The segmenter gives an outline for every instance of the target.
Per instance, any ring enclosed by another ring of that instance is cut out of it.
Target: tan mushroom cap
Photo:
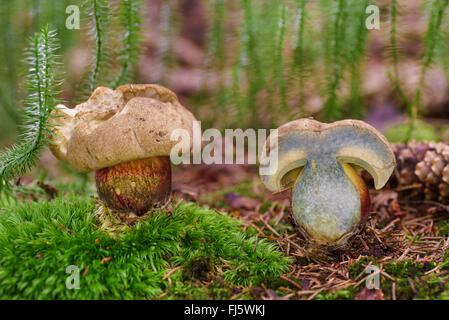
[[[395,165],[395,157],[390,145],[385,137],[371,125],[359,120],[344,120],[331,123],[322,123],[311,118],[305,118],[289,122],[278,128],[278,137],[277,144],[271,134],[264,146],[269,153],[270,148],[277,148],[278,154],[277,171],[271,175],[261,175],[262,180],[270,191],[278,191],[282,190],[281,180],[287,173],[295,168],[305,165],[309,157],[333,157],[341,163],[351,163],[359,166],[366,170],[373,176],[376,189],[383,187],[393,172]]]
[[[52,138],[54,143],[50,148],[56,157],[67,162],[74,168],[80,172],[87,172],[113,166],[121,163],[158,156],[169,156],[171,149],[178,141],[171,141],[171,133],[177,129],[184,129],[193,137],[193,121],[196,120],[192,113],[182,106],[173,92],[161,86],[153,84],[128,84],[114,90],[104,87],[98,87],[87,101],[70,110],[61,104],[54,114],[58,116],[51,121],[58,125],[54,130],[55,134]],[[191,138],[190,147],[193,147]]]

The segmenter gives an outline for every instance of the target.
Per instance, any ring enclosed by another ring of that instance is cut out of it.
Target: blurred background
[[[273,128],[297,118],[311,116],[324,121],[352,118],[363,119],[384,132],[391,141],[402,141],[410,138],[449,141],[449,88],[449,9],[447,0],[381,0],[377,1],[311,0],[112,0],[15,0],[0,2],[0,147],[6,147],[17,141],[20,129],[23,100],[27,94],[22,85],[27,66],[23,61],[28,38],[45,25],[57,30],[64,73],[64,85],[60,96],[68,107],[72,107],[89,96],[93,88],[100,85],[113,87],[123,82],[158,83],[172,89],[203,124],[203,128]],[[67,29],[66,22],[71,13],[66,11],[71,4],[80,8],[80,29]],[[376,5],[379,9],[379,29],[370,30],[365,26],[372,13],[365,12],[368,5]],[[126,64],[126,76],[119,75]]]

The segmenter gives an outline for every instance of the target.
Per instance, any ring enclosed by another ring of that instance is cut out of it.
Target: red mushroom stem
[[[361,220],[364,221],[367,219],[371,211],[371,204],[369,191],[364,180],[362,178],[355,170],[350,164],[344,163],[342,166],[345,172],[356,188],[359,194],[361,203]]]
[[[169,157],[165,156],[163,157],[153,157],[124,163],[111,167],[98,170],[95,172],[95,176],[98,193],[101,200],[104,201],[109,208],[121,212],[133,212],[138,215],[142,215],[151,209],[164,207],[170,199],[171,193],[171,165]]]

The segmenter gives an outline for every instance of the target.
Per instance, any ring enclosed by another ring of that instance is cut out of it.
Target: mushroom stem
[[[104,201],[109,208],[121,212],[133,212],[138,215],[142,215],[152,208],[159,208],[165,206],[170,199],[171,191],[171,165],[169,157],[166,156],[162,157],[153,157],[119,164],[115,166],[102,169],[96,171],[95,176],[98,193],[101,200]]]
[[[359,194],[361,205],[360,203],[361,209],[361,221],[364,221],[369,215],[371,207],[371,203],[370,198],[368,187],[367,187],[365,182],[359,174],[355,170],[350,164],[344,163],[343,162],[342,167],[344,171],[350,180],[356,188]]]

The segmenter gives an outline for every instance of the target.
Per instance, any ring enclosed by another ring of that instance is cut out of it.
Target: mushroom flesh
[[[370,211],[370,200],[368,190],[363,180],[357,173],[357,168],[363,168],[373,176],[376,189],[383,187],[395,168],[395,158],[387,140],[374,128],[362,121],[354,120],[345,120],[327,124],[308,118],[292,121],[278,128],[277,141],[270,136],[265,145],[266,150],[277,148],[278,156],[277,169],[274,174],[261,176],[263,182],[270,191],[278,192],[292,187],[291,211],[293,220],[300,231],[310,242],[330,246],[344,244],[350,236],[355,233]]]

